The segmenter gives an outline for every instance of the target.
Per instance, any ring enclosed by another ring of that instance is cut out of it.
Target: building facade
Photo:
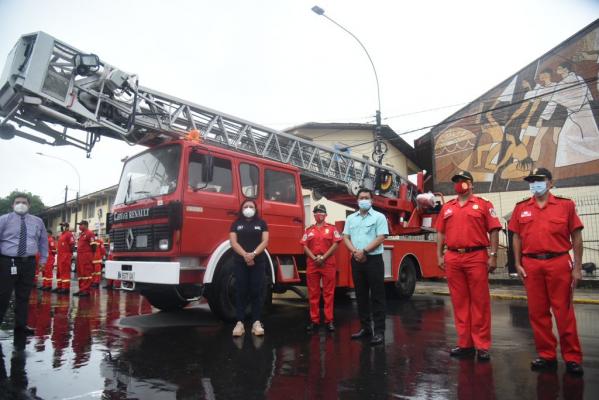
[[[321,145],[336,149],[344,153],[371,160],[374,146],[373,141],[373,134],[375,126],[370,124],[344,123],[315,123],[311,122],[287,129],[286,132],[293,134]],[[415,174],[421,170],[417,162],[414,148],[407,143],[388,126],[384,125],[381,130],[381,135],[388,151],[382,161],[383,164],[396,170],[405,177]],[[303,190],[306,221],[306,226],[314,223],[312,213],[313,207],[317,204],[324,204],[327,208],[329,222],[344,220],[348,214],[354,212],[355,210],[316,196],[309,190]]]

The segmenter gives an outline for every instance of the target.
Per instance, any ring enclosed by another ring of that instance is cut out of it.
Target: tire
[[[416,281],[417,281],[416,267],[412,259],[406,257],[402,262],[400,266],[399,274],[397,282],[393,285],[395,294],[398,298],[403,299],[407,299],[411,298],[415,290]]]
[[[220,319],[227,322],[232,322],[236,321],[235,291],[234,263],[233,257],[228,256],[218,268],[210,285],[207,292],[207,298],[211,311]],[[268,272],[265,276],[265,282],[264,289],[262,296],[264,302],[263,309],[263,314],[265,314],[270,310],[272,303],[272,284]],[[248,304],[246,311],[246,317],[250,315],[251,308]]]
[[[147,299],[152,306],[162,311],[175,311],[184,308],[189,302],[183,298],[181,296],[176,286],[166,285],[161,285],[159,286],[153,286],[149,288],[141,290],[141,294]]]

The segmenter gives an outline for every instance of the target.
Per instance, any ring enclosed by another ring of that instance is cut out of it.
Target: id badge
[[[17,267],[13,265],[12,267],[11,265],[11,275],[17,275]]]

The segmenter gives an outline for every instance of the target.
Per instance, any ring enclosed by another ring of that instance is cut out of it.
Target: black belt
[[[16,261],[19,261],[24,262],[31,261],[35,259],[35,256],[8,256],[0,254],[0,258],[12,259]]]
[[[462,254],[486,249],[488,247],[484,246],[476,246],[476,247],[456,248],[448,247],[448,250]]]
[[[540,260],[546,260],[554,258],[569,253],[567,252],[562,252],[560,253],[533,253],[523,254],[523,256]]]

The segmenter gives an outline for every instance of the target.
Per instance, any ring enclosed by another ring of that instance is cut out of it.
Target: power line
[[[570,84],[566,87],[555,90],[550,93],[546,93],[511,103],[506,104],[485,110],[460,117],[443,121],[437,124],[426,126],[397,133],[397,136],[401,136],[420,131],[426,129],[430,129],[442,125],[446,125],[490,112],[503,109],[509,108],[519,104],[533,100],[537,98],[542,98],[555,93],[597,81],[598,77],[594,77],[587,80],[580,81],[574,84]],[[362,143],[346,147],[349,148],[360,146],[366,144],[374,143],[374,140],[370,140]],[[386,140],[392,141],[400,139],[399,138],[391,138]],[[496,99],[502,96],[500,94]]]

